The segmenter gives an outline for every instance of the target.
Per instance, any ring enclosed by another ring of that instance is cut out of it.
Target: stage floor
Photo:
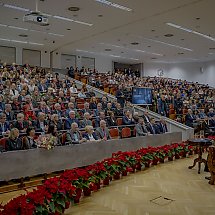
[[[70,215],[147,215],[215,215],[215,185],[213,186],[209,185],[207,180],[203,179],[210,174],[202,172],[199,176],[197,172],[197,165],[194,169],[190,170],[187,167],[192,164],[193,158],[189,159],[183,159],[156,166],[144,171],[130,175],[118,181],[114,181],[108,187],[104,188],[97,192],[93,193],[91,197],[84,198],[79,205],[70,207],[65,214]],[[19,191],[0,195],[0,202],[4,202],[24,192]]]

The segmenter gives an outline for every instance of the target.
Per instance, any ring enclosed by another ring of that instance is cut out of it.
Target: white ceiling
[[[46,27],[39,26],[32,24],[22,22],[25,12],[9,8],[2,7],[1,3],[14,5],[35,11],[35,0],[0,0],[0,24],[4,24],[24,28],[38,30],[45,33],[20,30],[0,26],[0,38],[6,38],[12,40],[16,40],[27,41],[44,44],[44,46],[17,43],[13,43],[0,40],[0,45],[19,46],[26,48],[34,49],[53,50],[68,54],[75,53],[85,55],[102,55],[118,61],[129,62],[193,62],[215,60],[215,50],[210,50],[210,48],[215,48],[215,41],[210,40],[166,25],[168,21],[210,36],[215,38],[215,15],[214,11],[215,5],[215,0],[112,0],[112,2],[131,8],[132,12],[125,11],[104,5],[93,0],[49,0],[39,1],[39,11],[49,14],[61,16],[93,24],[89,26],[61,20],[49,17],[50,26]],[[71,12],[67,9],[72,6],[80,7],[80,11],[76,12]],[[167,43],[193,50],[194,51],[185,50],[181,48],[163,44]],[[47,34],[49,32],[63,35],[65,36],[55,36]],[[28,34],[27,39],[17,36],[21,34]],[[174,36],[169,38],[165,37],[164,34],[173,34]],[[132,42],[138,42],[138,45],[131,45]],[[111,51],[105,51],[105,49],[111,49]],[[160,41],[165,43],[156,42],[155,40]],[[98,15],[103,15],[103,17],[98,17]],[[185,53],[179,55],[178,53]]]

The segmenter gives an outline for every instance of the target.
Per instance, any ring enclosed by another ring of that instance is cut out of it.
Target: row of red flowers
[[[81,168],[77,168],[70,170],[65,170],[59,177],[55,177],[48,179],[41,185],[32,191],[11,200],[5,205],[0,207],[0,215],[37,215],[41,214],[44,215],[53,214],[51,215],[63,214],[64,212],[71,204],[78,203],[82,195],[87,196],[91,194],[91,192],[100,189],[101,183],[104,186],[109,184],[112,179],[120,179],[121,176],[125,176],[130,172],[135,172],[151,165],[156,165],[165,161],[165,159],[173,160],[174,156],[176,159],[189,154],[193,154],[194,148],[185,142],[181,143],[178,143],[156,147],[142,148],[136,151],[126,152],[121,152],[113,153],[111,158],[108,158],[89,166]]]

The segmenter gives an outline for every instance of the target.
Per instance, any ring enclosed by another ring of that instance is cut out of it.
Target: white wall
[[[112,71],[113,69],[113,63],[111,58],[103,56],[97,56],[95,59],[95,67],[99,72],[106,73],[109,71]]]
[[[156,72],[160,69],[162,69],[164,73],[163,77],[167,77],[171,78],[180,79],[186,80],[192,82],[198,82],[204,84],[208,84],[211,86],[215,87],[215,61],[210,61],[212,62],[196,63],[167,63],[145,63],[144,66],[144,76],[158,76],[158,72]]]

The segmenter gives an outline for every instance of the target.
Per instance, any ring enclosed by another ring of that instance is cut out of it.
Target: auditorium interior
[[[108,0],[0,0],[0,215],[183,215],[215,215],[215,29],[215,0]]]

